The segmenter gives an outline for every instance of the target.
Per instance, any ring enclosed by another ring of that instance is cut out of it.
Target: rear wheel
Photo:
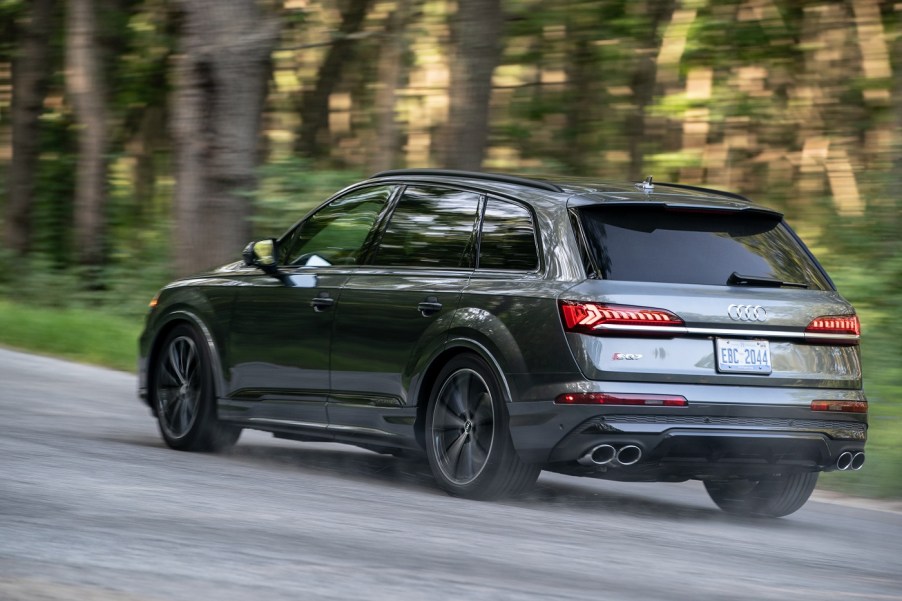
[[[455,357],[441,371],[432,392],[427,412],[426,429],[427,455],[431,469],[438,484],[450,494],[475,499],[487,500],[518,494],[533,486],[541,468],[522,462],[514,449],[509,430],[509,421],[497,377],[481,358],[469,354]]]
[[[818,472],[807,472],[803,473],[787,474],[772,478],[760,480],[739,480],[705,481],[706,490],[713,501],[723,510],[729,513],[740,515],[753,515],[769,517],[781,517],[791,514],[803,506],[810,496],[815,487],[818,477]]]
[[[163,440],[173,449],[191,451],[218,451],[234,445],[240,434],[240,428],[222,423],[216,417],[215,398],[210,360],[205,342],[195,328],[186,324],[175,327],[167,336],[157,355],[152,376],[152,387],[154,408]]]

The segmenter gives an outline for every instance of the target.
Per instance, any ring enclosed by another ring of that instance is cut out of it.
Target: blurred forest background
[[[868,467],[826,482],[865,494],[902,496],[902,320],[899,316],[902,282],[902,1],[883,0],[0,0],[0,185],[3,231],[0,255],[0,342],[132,369],[137,331],[150,296],[169,278],[237,259],[244,244],[255,236],[275,236],[339,187],[383,168],[432,166],[532,174],[552,173],[638,181],[645,176],[736,191],[783,211],[834,277],[841,292],[855,304],[863,320],[866,387],[872,404]]]

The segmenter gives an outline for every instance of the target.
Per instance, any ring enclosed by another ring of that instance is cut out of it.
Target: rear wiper
[[[726,285],[746,286],[779,287],[786,287],[807,289],[809,285],[804,283],[783,281],[778,279],[764,276],[755,276],[743,275],[733,272],[729,277]]]

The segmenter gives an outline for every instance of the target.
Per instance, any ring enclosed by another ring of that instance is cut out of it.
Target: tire
[[[807,472],[803,473],[787,474],[764,480],[741,480],[705,481],[705,487],[712,500],[724,511],[731,514],[770,517],[781,517],[791,514],[803,506],[810,496],[817,482],[819,472]]]
[[[426,451],[431,470],[438,485],[451,495],[480,500],[488,500],[517,495],[529,489],[535,482],[540,472],[539,467],[522,462],[514,449],[509,429],[509,420],[498,379],[491,368],[481,358],[467,353],[453,358],[441,370],[431,393],[426,418]]]
[[[182,323],[168,333],[155,358],[151,387],[153,407],[161,434],[167,445],[173,449],[187,451],[214,452],[229,448],[237,442],[241,432],[240,428],[219,422],[216,415],[215,396],[211,366],[206,341],[194,327]]]

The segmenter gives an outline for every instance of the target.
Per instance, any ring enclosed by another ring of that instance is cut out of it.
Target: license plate
[[[716,363],[718,372],[737,373],[771,374],[772,370],[771,359],[768,341],[758,340],[741,340],[717,338],[715,341],[716,345]]]

